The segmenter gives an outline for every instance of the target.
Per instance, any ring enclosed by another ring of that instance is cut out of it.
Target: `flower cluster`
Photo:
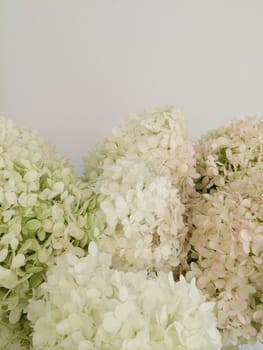
[[[195,168],[194,150],[188,136],[184,119],[182,115],[171,107],[147,111],[141,115],[136,115],[127,120],[120,128],[114,130],[111,136],[101,145],[95,151],[87,160],[86,178],[94,183],[94,188],[97,195],[97,211],[94,215],[93,235],[99,247],[113,255],[114,266],[136,268],[152,268],[156,270],[168,270],[177,266],[181,263],[181,267],[185,265],[188,246],[186,238],[187,230],[184,220],[187,200],[194,191],[193,179],[196,175]]]
[[[14,324],[15,325],[11,324],[5,320],[0,320],[0,330],[1,328],[0,336],[1,336],[0,340],[1,350],[26,350],[29,348],[21,346],[21,342],[22,338],[24,340],[27,336],[28,340],[28,343],[30,343],[29,335],[31,331],[29,327],[29,322],[26,322],[27,330],[18,323]]]
[[[86,160],[85,181],[76,177],[72,169],[59,154],[34,132],[17,128],[10,122],[0,118],[0,350],[140,350],[158,350],[162,349],[199,350],[236,349],[238,345],[263,341],[263,119],[245,118],[208,133],[198,143],[195,150],[188,136],[183,116],[171,107],[147,111],[131,117],[112,133]]]
[[[254,168],[263,169],[263,122],[262,118],[247,117],[242,119],[236,120],[218,129],[210,131],[204,136],[200,140],[197,147],[197,170],[200,176],[197,182],[197,189],[201,192],[209,192],[221,187],[230,181],[237,179],[245,175],[250,168]]]
[[[196,277],[198,287],[206,293],[212,300],[216,301],[216,309],[219,329],[222,329],[226,342],[230,342],[235,345],[242,341],[246,343],[258,339],[263,341],[263,314],[262,310],[263,274],[262,268],[263,256],[263,229],[262,225],[263,211],[263,181],[262,172],[253,172],[249,180],[238,180],[226,189],[218,191],[212,194],[204,194],[193,206],[193,214],[192,221],[193,229],[191,243],[194,250],[192,257],[191,272],[186,273],[189,278]],[[258,190],[261,185],[262,196],[258,197]]]
[[[221,348],[221,338],[216,326],[215,318],[212,311],[214,303],[206,303],[204,297],[196,287],[194,280],[188,284],[184,278],[175,283],[171,273],[160,272],[157,276],[149,277],[145,271],[133,272],[125,272],[112,269],[111,256],[98,251],[96,244],[92,242],[89,246],[89,253],[86,257],[78,258],[71,254],[65,254],[57,258],[56,265],[50,268],[47,275],[47,282],[42,284],[39,294],[44,294],[44,298],[35,298],[30,301],[28,309],[28,317],[33,323],[33,346],[35,350],[65,349],[72,350],[112,350],[136,350],[183,349],[187,350],[202,349],[212,350]]]
[[[8,333],[11,337],[9,341],[13,342],[20,333],[17,330],[17,322],[22,327],[24,320],[23,311],[32,290],[43,281],[47,265],[51,264],[53,256],[61,254],[65,250],[73,252],[78,255],[83,253],[82,248],[88,244],[87,224],[89,208],[95,205],[91,199],[91,191],[86,184],[77,179],[72,170],[52,147],[48,145],[34,132],[17,128],[11,122],[0,118],[0,324],[0,349],[11,348],[8,342]],[[6,327],[2,326],[6,323]]]
[[[257,340],[263,341],[263,201],[263,122],[247,118],[234,122],[227,126],[211,132],[200,141],[197,161],[202,178],[197,184],[197,189],[201,192],[199,197],[192,201],[188,224],[192,233],[190,243],[192,247],[191,262],[191,270],[186,274],[189,279],[196,277],[198,287],[212,300],[216,302],[216,311],[218,326],[222,331],[225,345],[236,345],[244,343],[253,343]]]
[[[172,184],[170,177],[158,175],[150,163],[123,158],[116,161],[113,165],[104,164],[103,171],[95,185],[95,191],[98,195],[97,200],[99,207],[94,214],[93,229],[95,239],[102,250],[111,254],[113,258],[114,266],[123,269],[127,268],[144,269],[151,268],[169,270],[178,266],[180,262],[183,266],[187,253],[185,243],[185,239],[187,231],[183,216],[185,210],[177,191]]]
[[[123,157],[133,160],[141,160],[152,162],[160,175],[169,176],[172,182],[181,192],[190,184],[192,179],[196,176],[195,165],[195,154],[193,146],[188,133],[185,119],[183,115],[173,107],[150,109],[141,114],[133,115],[124,122],[121,127],[113,129],[112,134],[100,145],[89,156],[86,160],[86,170],[85,175],[87,179],[96,180],[99,175],[103,173],[104,164],[113,164],[119,159]]]

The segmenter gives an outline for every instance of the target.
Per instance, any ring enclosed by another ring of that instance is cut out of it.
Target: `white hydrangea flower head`
[[[106,139],[104,143],[98,146],[93,153],[86,160],[86,168],[85,177],[90,180],[96,180],[99,175],[103,172],[104,163],[113,164],[120,158],[125,157],[132,160],[137,159],[153,162],[161,175],[171,176],[172,182],[181,192],[187,187],[189,187],[188,191],[192,191],[192,178],[196,177],[195,164],[195,154],[193,146],[189,136],[185,119],[181,112],[172,107],[148,109],[144,113],[137,115],[132,115],[118,128],[113,129],[112,134]]]
[[[8,333],[12,335],[10,342],[16,342],[16,336],[20,336],[21,332],[16,331],[18,321],[24,327],[23,309],[33,288],[43,281],[44,274],[48,264],[52,262],[52,257],[66,250],[82,255],[82,248],[88,244],[87,223],[89,208],[95,205],[90,199],[90,190],[87,185],[77,179],[72,170],[58,153],[43,140],[35,132],[18,128],[10,121],[0,118],[0,125],[0,323],[7,323],[6,327],[0,326],[0,350],[10,349],[12,344],[3,345]],[[13,326],[13,333],[6,330]]]
[[[114,266],[141,268],[149,268],[169,270],[183,262],[184,266],[188,247],[186,237],[187,229],[183,219],[187,209],[188,198],[195,193],[193,179],[196,175],[194,150],[188,135],[185,120],[182,114],[172,107],[168,107],[145,111],[142,115],[134,115],[125,121],[120,128],[114,129],[112,134],[95,151],[87,160],[85,178],[94,183],[98,202],[97,211],[94,215],[94,239],[101,248],[113,255]]]
[[[209,132],[204,136],[200,140],[196,150],[197,166],[197,170],[200,176],[197,182],[197,189],[201,192],[209,192],[222,187],[227,183],[246,174],[249,169],[256,167],[263,170],[263,117],[248,117],[237,120],[235,120],[224,126]]]
[[[192,237],[190,242],[192,246],[192,259],[191,270],[186,274],[189,279],[196,277],[198,286],[211,300],[216,302],[216,311],[218,322],[218,326],[222,331],[225,345],[232,345],[252,343],[258,341],[263,342],[263,203],[263,170],[256,167],[246,170],[246,176],[232,181],[226,186],[210,194],[202,194],[192,205],[192,211],[189,223],[192,227]]]
[[[123,269],[131,268],[140,269],[170,270],[180,264],[184,265],[188,246],[186,242],[187,229],[183,217],[185,208],[180,199],[178,191],[172,184],[170,176],[160,176],[150,162],[122,158],[111,164],[104,163],[103,171],[95,184],[95,190],[98,194],[97,198],[98,208],[94,213],[93,228],[94,237],[100,249],[112,255],[114,266]]]
[[[32,323],[33,329],[33,344],[34,350],[112,350],[172,350],[176,349],[187,350],[194,350],[198,349],[211,350],[221,349],[221,337],[216,327],[216,323],[213,312],[214,303],[206,302],[202,294],[197,288],[194,280],[188,284],[183,277],[179,282],[174,282],[172,274],[161,272],[153,278],[148,276],[146,271],[126,272],[113,269],[110,255],[99,252],[96,244],[92,242],[89,247],[89,254],[85,257],[79,258],[71,254],[65,254],[57,258],[55,265],[49,268],[47,275],[47,282],[41,285],[37,297],[31,300],[28,307],[28,316]]]

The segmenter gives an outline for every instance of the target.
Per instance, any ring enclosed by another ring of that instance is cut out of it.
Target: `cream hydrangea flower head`
[[[0,331],[0,350],[10,349],[7,339],[8,330],[14,325],[10,341],[15,343],[21,332],[17,331],[17,324],[19,320],[22,327],[24,322],[23,311],[32,289],[41,283],[48,263],[52,263],[52,256],[57,255],[66,250],[72,251],[76,254],[82,254],[82,248],[88,244],[87,226],[88,212],[93,203],[90,199],[90,189],[83,183],[76,178],[72,170],[52,147],[48,146],[35,132],[16,128],[13,123],[2,118],[0,122],[0,324],[7,323],[7,327],[1,326]]]
[[[231,182],[226,186],[210,194],[201,194],[192,206],[191,218],[189,223],[192,227],[192,237],[190,242],[193,250],[192,257],[191,271],[187,273],[187,278],[197,277],[197,285],[212,301],[216,301],[216,311],[218,322],[218,327],[222,330],[225,344],[233,345],[251,343],[258,341],[263,342],[263,203],[263,170],[256,167],[246,170],[246,176]]]
[[[86,168],[85,177],[88,179],[96,179],[103,171],[104,162],[114,164],[117,160],[123,157],[134,160],[137,159],[153,162],[161,175],[171,176],[172,183],[181,191],[191,183],[192,177],[196,177],[195,166],[195,154],[193,146],[189,136],[185,119],[181,113],[173,107],[166,107],[147,110],[143,113],[138,115],[132,115],[118,128],[113,129],[112,134],[106,139],[104,143],[98,146],[92,154],[86,159]]]
[[[225,126],[209,132],[201,138],[197,147],[197,170],[200,176],[197,182],[197,189],[201,192],[208,192],[222,186],[231,181],[244,175],[251,168],[257,167],[259,169],[263,169],[263,118],[247,117],[242,119],[233,121]]]
[[[50,268],[47,274],[47,282],[41,285],[37,296],[29,302],[28,315],[33,325],[33,344],[34,350],[130,350],[172,350],[176,349],[189,350],[201,349],[206,350],[212,350],[221,349],[221,339],[212,310],[214,304],[205,302],[205,298],[197,288],[194,280],[188,284],[183,277],[178,283],[174,283],[172,273],[159,272],[157,276],[150,278],[145,271],[133,272],[125,272],[112,269],[111,259],[110,255],[98,252],[96,244],[92,242],[89,246],[89,253],[86,257],[78,258],[71,254],[65,254],[57,258],[56,264]]]
[[[113,258],[114,266],[122,269],[131,268],[142,269],[153,268],[157,270],[170,270],[180,264],[184,265],[187,252],[186,235],[187,229],[183,219],[185,208],[181,202],[177,189],[172,185],[170,176],[159,176],[152,164],[148,162],[122,158],[111,164],[104,163],[103,172],[95,184],[95,192],[98,193],[97,201],[99,208],[94,212],[93,229],[94,236],[100,249],[111,254]]]
[[[98,210],[94,216],[94,238],[101,248],[113,255],[114,266],[141,268],[169,269],[180,264],[185,265],[185,259],[187,250],[186,237],[187,229],[183,219],[186,210],[185,206],[188,198],[195,192],[192,178],[196,177],[194,152],[193,147],[188,135],[184,117],[172,107],[147,111],[140,115],[135,115],[126,120],[120,128],[114,129],[112,135],[108,137],[102,145],[98,146],[94,153],[86,161],[86,178],[95,183],[94,187],[97,194]]]

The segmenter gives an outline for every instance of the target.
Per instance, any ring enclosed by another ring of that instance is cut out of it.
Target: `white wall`
[[[197,135],[234,117],[263,112],[263,0],[92,0],[0,0],[0,114],[13,119],[20,125],[37,128],[80,168],[81,158],[86,151],[103,137],[124,117],[130,112],[138,112],[150,106],[173,104],[183,110],[188,117],[192,134]]]
[[[0,0],[0,113],[16,121],[18,125],[37,128],[71,160],[79,171],[82,156],[130,112],[139,112],[150,106],[173,104],[181,108],[188,116],[191,134],[197,136],[210,128],[215,127],[234,117],[263,112],[263,0],[129,0]]]

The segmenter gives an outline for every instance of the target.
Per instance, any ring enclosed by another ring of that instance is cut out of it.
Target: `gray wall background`
[[[130,112],[139,112],[150,106],[173,104],[186,113],[192,135],[196,136],[233,118],[263,112],[263,0],[65,0],[0,0],[0,114],[12,119],[22,126],[37,128],[69,158],[80,171],[81,157],[100,140]]]
[[[188,119],[191,134],[196,137],[211,128],[216,127],[233,118],[263,112],[263,0],[68,0],[0,0],[0,114],[16,121],[19,126],[36,128],[68,158],[73,162],[79,174],[81,170],[81,159],[86,152],[105,136],[130,112],[139,112],[148,107],[172,104],[184,111]],[[263,349],[262,345],[256,349]]]

